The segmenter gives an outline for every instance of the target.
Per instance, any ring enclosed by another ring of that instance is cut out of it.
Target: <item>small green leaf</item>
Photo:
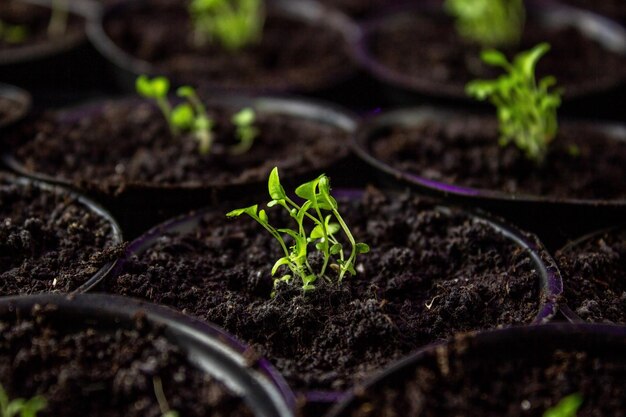
[[[316,189],[319,182],[319,178],[301,185],[297,187],[295,191],[296,195],[303,199],[314,202],[316,201]]]
[[[274,167],[271,172],[269,177],[268,184],[268,188],[270,197],[274,200],[285,200],[287,197],[283,187],[280,182],[278,168]]]
[[[486,50],[481,53],[481,59],[486,63],[493,66],[497,66],[501,67],[506,68],[510,66],[510,64],[508,60],[504,54],[496,50],[490,49],[491,50]]]
[[[548,409],[543,415],[543,417],[576,417],[578,411],[582,405],[584,400],[581,394],[576,393],[565,397],[556,405],[552,408]]]
[[[333,255],[336,255],[340,253],[343,248],[343,247],[341,244],[337,243],[333,245],[332,245],[330,249],[330,253]]]
[[[370,252],[370,246],[364,243],[357,243],[355,247],[356,251],[358,254],[362,254]]]
[[[267,224],[269,221],[268,217],[265,210],[260,210],[258,215],[261,222]]]
[[[232,122],[237,126],[248,126],[252,125],[255,121],[256,117],[255,112],[252,108],[245,108],[234,114],[232,118]]]
[[[290,262],[289,258],[285,257],[281,258],[277,261],[276,262],[272,268],[271,273],[272,276],[274,276],[280,267],[284,265],[288,265]]]
[[[181,129],[188,129],[192,127],[194,123],[195,116],[194,111],[191,105],[187,104],[182,104],[173,109],[171,116],[171,123],[175,126]]]
[[[186,98],[195,97],[196,95],[195,91],[193,87],[187,86],[182,86],[177,89],[177,95],[180,97]]]
[[[247,214],[251,216],[256,218],[257,216],[258,205],[254,205],[249,207],[233,210],[226,214],[227,217],[237,217],[242,215],[243,214]]]

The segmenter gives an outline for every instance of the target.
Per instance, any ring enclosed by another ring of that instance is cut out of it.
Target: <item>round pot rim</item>
[[[294,118],[313,121],[323,125],[331,126],[350,136],[356,131],[358,123],[358,117],[348,110],[334,104],[329,104],[320,100],[304,98],[288,95],[274,95],[270,96],[251,94],[243,94],[231,95],[223,91],[202,101],[207,104],[219,106],[223,108],[235,108],[252,107],[261,113],[285,115]],[[262,183],[249,181],[240,182],[206,183],[156,184],[137,181],[130,181],[122,184],[116,184],[119,188],[112,194],[117,195],[122,192],[147,191],[204,191],[208,192],[219,189],[240,187]],[[0,154],[0,160],[12,170],[21,175],[38,180],[81,190],[85,188],[99,190],[98,181],[92,180],[79,184],[70,179],[55,177],[45,173],[29,170],[11,151]],[[135,101],[140,102],[145,101],[137,97],[128,97],[114,100],[108,99],[85,103],[58,112],[59,118],[75,118],[100,111],[105,104],[113,102],[122,104]],[[344,145],[346,157],[351,152],[350,138],[346,138]],[[317,168],[317,170],[325,169],[342,158],[339,154],[337,159]]]
[[[550,322],[557,313],[559,308],[559,302],[563,289],[563,285],[560,273],[554,260],[536,236],[520,230],[516,227],[497,217],[478,210],[457,209],[473,220],[488,225],[493,231],[502,235],[508,240],[513,242],[528,253],[534,265],[539,279],[540,291],[537,312],[532,322],[526,325],[540,325]],[[215,211],[217,207],[209,207],[199,210],[195,210],[168,220],[152,228],[129,243],[116,268],[106,279],[112,279],[117,277],[123,272],[125,265],[132,256],[143,251],[152,246],[159,237],[184,225],[196,222],[207,213]],[[308,390],[300,393],[310,402],[327,403],[341,401],[349,391],[321,390]],[[364,189],[336,189],[335,194],[336,198],[356,199],[363,195]],[[446,214],[450,212],[450,207],[437,205],[434,209]]]
[[[357,73],[357,64],[353,62],[350,47],[360,35],[360,29],[355,21],[340,11],[327,5],[323,5],[312,0],[269,0],[268,8],[306,22],[316,22],[320,25],[336,32],[342,36],[347,50],[347,55],[353,68],[345,68],[334,76],[328,78],[314,86],[300,85],[295,82],[278,87],[256,86],[234,86],[228,87],[218,81],[203,80],[202,87],[212,90],[228,91],[235,94],[242,93],[273,94],[290,93],[310,93],[331,87],[352,78]],[[107,7],[103,7],[97,17],[89,21],[87,27],[87,36],[96,50],[111,63],[117,67],[133,74],[162,75],[163,71],[159,70],[154,64],[136,57],[125,51],[114,42],[107,34],[105,28],[105,21],[112,15],[120,13],[129,8],[148,5],[148,0],[122,0]]]
[[[497,329],[463,333],[456,336],[446,341],[430,344],[408,356],[395,362],[355,389],[361,391],[372,387],[405,368],[421,362],[426,356],[431,355],[443,346],[449,346],[456,342],[471,339],[473,343],[484,345],[495,345],[497,342],[519,340],[529,333],[535,333],[543,337],[556,336],[563,334],[586,336],[615,336],[626,337],[626,326],[603,324],[575,323],[552,323],[543,325],[529,326],[519,326]],[[327,417],[340,417],[357,396],[354,388],[324,416]]]
[[[15,310],[21,308],[28,308],[40,304],[50,304],[73,313],[93,314],[100,313],[116,322],[133,320],[140,315],[146,318],[153,325],[161,326],[178,331],[202,346],[210,346],[237,363],[240,372],[245,370],[259,374],[253,376],[255,388],[263,390],[268,397],[272,398],[275,406],[281,408],[281,415],[275,417],[291,417],[296,407],[296,398],[281,375],[266,359],[260,358],[253,367],[247,363],[244,354],[248,351],[248,347],[214,324],[198,320],[167,307],[128,297],[106,294],[64,294],[46,293],[33,295],[0,297],[0,315],[3,310]],[[210,374],[208,367],[194,364],[194,367]]]
[[[354,59],[360,67],[378,79],[390,85],[418,94],[455,100],[464,103],[478,103],[465,93],[465,84],[412,76],[401,71],[396,70],[381,62],[371,52],[369,46],[370,39],[378,30],[399,20],[406,19],[406,13],[442,10],[441,3],[431,0],[425,0],[418,5],[414,5],[396,13],[372,19],[362,24],[360,35],[353,44],[352,50]],[[545,21],[551,21],[555,25],[572,25],[587,37],[594,37],[605,45],[604,50],[626,56],[626,28],[607,17],[582,9],[571,6],[566,6],[556,3],[529,0],[528,8],[538,15],[544,25],[550,25]],[[620,76],[606,77],[599,82],[577,83],[576,87],[570,86],[565,90],[563,97],[565,102],[585,97],[594,94],[607,92],[618,86],[626,84],[626,72]]]
[[[87,210],[104,219],[111,228],[111,238],[109,242],[111,246],[119,245],[124,242],[122,230],[115,218],[100,204],[81,194],[61,186],[44,182],[26,177],[19,177],[9,173],[4,173],[3,176],[9,183],[17,185],[21,187],[30,186],[36,187],[44,191],[61,195],[66,195],[74,199],[80,204],[84,206]],[[71,294],[84,293],[100,283],[106,277],[113,271],[120,261],[119,259],[106,262],[103,266],[102,265],[94,275],[77,288],[69,293]]]
[[[354,153],[362,160],[375,169],[397,180],[410,185],[420,187],[439,194],[463,197],[488,202],[527,203],[566,206],[609,207],[620,208],[626,207],[626,199],[595,199],[561,198],[521,193],[512,193],[491,189],[469,187],[431,179],[399,169],[373,155],[368,146],[372,139],[372,131],[377,128],[393,125],[402,126],[417,126],[425,119],[440,120],[456,117],[481,117],[486,115],[465,110],[453,110],[439,107],[422,106],[384,112],[371,118],[360,125],[351,142]],[[626,125],[612,122],[600,123],[579,120],[571,123],[583,124],[591,126],[604,132],[615,140],[626,140]],[[561,124],[567,124],[568,120],[563,120]],[[413,117],[413,121],[408,121],[409,117]]]
[[[5,120],[0,120],[0,129],[3,129],[24,118],[32,109],[32,97],[30,93],[23,89],[9,84],[0,83],[0,98],[4,98],[15,103],[19,103],[21,107],[21,111],[13,117]]]

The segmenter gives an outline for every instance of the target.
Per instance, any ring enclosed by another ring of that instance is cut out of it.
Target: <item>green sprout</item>
[[[155,394],[161,413],[162,417],[179,417],[180,414],[176,411],[171,409],[170,407],[163,389],[161,378],[156,375],[153,379],[153,385]]]
[[[256,118],[256,114],[252,108],[244,108],[232,117],[232,122],[236,127],[236,136],[239,142],[237,145],[232,148],[231,152],[234,154],[243,154],[250,150],[255,140],[259,133],[259,130],[254,125]]]
[[[345,275],[356,275],[355,264],[358,255],[369,252],[369,246],[364,243],[357,243],[339,212],[337,201],[332,197],[329,177],[323,175],[296,188],[295,194],[305,201],[300,205],[289,198],[280,182],[278,168],[274,167],[270,174],[268,182],[268,189],[271,200],[266,206],[270,207],[279,206],[284,208],[297,225],[295,230],[287,228],[276,228],[270,224],[267,212],[256,205],[228,212],[227,217],[238,217],[244,214],[249,215],[271,234],[279,243],[284,256],[275,262],[271,272],[273,277],[285,265],[290,272],[275,280],[275,285],[279,282],[290,282],[297,278],[301,284],[304,292],[316,289],[314,283],[320,278],[332,281],[327,275],[329,269],[337,273],[337,282],[341,283]],[[309,261],[309,247],[312,243],[322,256],[323,262],[319,268],[314,269]],[[350,244],[349,255],[345,249],[336,236],[341,230]],[[294,241],[290,247],[285,240],[284,236],[288,236]]]
[[[250,44],[258,41],[261,37],[264,24],[264,13],[262,0],[190,0],[189,10],[194,26],[196,44],[201,47],[207,43],[219,43],[225,50],[236,51]]]
[[[581,394],[577,393],[566,396],[560,400],[558,404],[551,408],[547,410],[543,415],[543,417],[576,417],[578,411],[582,405],[584,400]]]
[[[23,43],[27,39],[28,35],[28,28],[23,25],[14,25],[4,22],[0,19],[0,41],[10,44],[16,44]]]
[[[448,13],[455,17],[457,31],[463,38],[486,47],[493,47],[513,45],[519,43],[525,22],[525,10],[523,0],[445,0],[445,7]]]
[[[48,26],[48,35],[51,37],[57,37],[62,35],[66,32],[67,28],[68,21],[69,15],[69,8],[66,0],[52,0],[51,5],[52,11],[50,20]]]
[[[10,400],[7,393],[2,385],[0,383],[0,417],[12,417],[16,416],[23,417],[36,417],[38,412],[39,412],[46,408],[47,404],[46,399],[40,396],[36,396],[28,400],[20,398],[12,400]]]
[[[512,63],[501,53],[495,50],[487,50],[482,53],[482,60],[487,64],[505,69],[507,73],[494,80],[478,80],[469,83],[466,88],[467,93],[481,101],[488,99],[496,106],[499,123],[500,137],[500,145],[505,146],[513,141],[520,150],[525,152],[528,158],[539,163],[543,162],[549,145],[554,139],[558,131],[557,110],[561,103],[561,90],[551,91],[551,87],[556,84],[556,79],[551,76],[543,78],[537,83],[535,76],[536,65],[540,58],[548,52],[550,48],[549,44],[542,43],[530,50],[518,54]]]

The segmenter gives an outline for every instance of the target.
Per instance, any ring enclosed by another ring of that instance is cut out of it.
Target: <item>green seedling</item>
[[[535,70],[538,60],[549,51],[550,47],[547,43],[542,43],[530,50],[517,55],[511,64],[502,53],[495,50],[487,50],[482,53],[482,60],[489,65],[503,68],[507,73],[494,80],[478,80],[469,83],[466,88],[467,93],[481,101],[489,99],[496,107],[499,122],[500,138],[500,145],[505,146],[512,142],[530,158],[538,163],[543,162],[549,145],[554,139],[558,131],[557,111],[561,103],[561,90],[552,91],[552,87],[556,85],[556,78],[549,76],[536,82]]]
[[[239,143],[230,150],[234,154],[243,154],[250,150],[255,140],[259,133],[259,130],[254,125],[256,118],[256,114],[252,108],[244,108],[232,117],[232,122],[236,128],[236,136],[239,142]]]
[[[577,393],[565,397],[558,402],[555,406],[547,410],[543,415],[543,417],[576,417],[579,410],[584,400],[581,394]]]
[[[496,47],[512,45],[519,43],[525,22],[525,10],[523,0],[446,0],[444,5],[447,12],[455,18],[457,31],[463,38],[485,47]]]
[[[162,382],[160,377],[156,376],[153,379],[153,385],[155,394],[161,413],[162,417],[179,417],[179,413],[176,411],[171,409],[168,402],[164,392]]]
[[[370,248],[364,243],[357,243],[351,232],[339,212],[337,201],[332,197],[329,177],[323,175],[296,188],[295,194],[305,201],[300,205],[289,198],[280,182],[278,168],[274,168],[269,176],[268,189],[271,200],[266,206],[271,207],[278,206],[285,209],[296,224],[296,229],[278,228],[270,225],[267,213],[256,205],[231,211],[226,215],[232,218],[245,214],[251,217],[270,233],[278,241],[284,255],[274,263],[271,273],[274,277],[284,266],[289,272],[276,279],[274,283],[298,281],[304,292],[314,290],[316,281],[320,278],[333,281],[327,274],[331,270],[335,272],[337,282],[341,283],[345,275],[356,275],[356,260],[358,255],[369,252]],[[323,261],[318,269],[314,270],[309,261],[309,245],[313,245],[322,256]],[[343,233],[350,246],[347,252],[337,236],[339,232]],[[284,237],[289,237],[292,241],[290,247]]]
[[[10,44],[18,44],[22,43],[27,40],[28,34],[28,28],[23,25],[15,25],[9,24],[0,20],[0,41]]]
[[[193,22],[196,44],[201,47],[207,43],[219,43],[225,50],[236,51],[248,45],[260,41],[264,24],[264,9],[262,0],[190,0],[189,7],[189,12]]]
[[[68,5],[67,0],[52,0],[51,5],[52,11],[50,20],[48,26],[48,35],[51,37],[57,37],[62,35],[66,32],[67,28],[68,21],[69,15],[69,9]]]
[[[8,395],[2,385],[0,383],[0,417],[13,417],[17,416],[22,417],[36,417],[38,413],[46,408],[47,404],[46,399],[40,396],[36,396],[28,400],[22,399],[20,398],[12,400],[9,399]]]

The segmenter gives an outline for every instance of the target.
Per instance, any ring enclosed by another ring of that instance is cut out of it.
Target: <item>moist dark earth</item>
[[[270,360],[296,389],[344,389],[394,360],[430,342],[443,339],[457,332],[532,322],[543,297],[535,267],[527,253],[482,222],[473,221],[461,212],[444,213],[434,209],[433,205],[406,194],[389,197],[372,188],[360,199],[342,203],[343,216],[356,239],[371,245],[372,253],[361,255],[356,266],[359,275],[348,278],[340,285],[319,279],[316,290],[303,295],[299,285],[279,285],[275,297],[271,299],[272,286],[271,269],[281,252],[277,242],[249,218],[225,219],[226,208],[204,214],[201,224],[192,234],[184,236],[166,234],[158,239],[153,247],[128,262],[122,275],[107,281],[104,291],[151,300],[218,324]],[[281,227],[289,224],[283,215],[271,220]],[[319,264],[320,259],[312,256],[311,262]]]
[[[18,103],[11,99],[4,97],[0,96],[0,127],[1,127],[19,117],[23,109],[22,104]]]
[[[260,41],[235,52],[230,52],[215,44],[200,46],[194,41],[193,27],[185,4],[179,0],[152,0],[149,7],[133,7],[122,13],[112,15],[105,21],[105,30],[114,43],[132,56],[154,64],[160,72],[188,83],[206,82],[224,87],[242,87],[266,90],[296,89],[300,91],[317,90],[330,85],[353,72],[353,65],[349,57],[348,46],[342,34],[330,26],[306,22],[270,10],[266,18],[263,35]]]
[[[330,7],[334,7],[351,16],[358,17],[369,17],[374,16],[378,13],[384,12],[390,8],[403,2],[400,0],[321,0],[322,3]]]
[[[462,342],[456,346],[440,349],[415,366],[400,373],[383,385],[362,392],[363,397],[348,412],[342,413],[340,417],[462,417],[473,416],[496,417],[541,417],[545,411],[554,406],[566,396],[576,393],[582,394],[584,401],[577,415],[581,417],[598,417],[623,416],[626,408],[626,392],[624,381],[626,366],[623,354],[587,351],[574,346],[563,346],[556,349],[532,345],[509,346],[505,349],[466,353],[466,345]]]
[[[47,31],[50,18],[50,10],[44,7],[38,6],[15,0],[3,0],[0,4],[0,21],[12,25],[19,25],[27,27],[27,36],[24,42],[16,43],[11,43],[4,41],[4,37],[0,37],[0,50],[16,50],[25,46],[32,46],[41,44],[49,40]],[[84,22],[79,17],[71,16],[69,22],[66,34],[62,37],[79,36],[84,30]]]
[[[408,82],[438,92],[444,92],[465,97],[464,88],[467,82],[479,78],[495,78],[501,71],[487,66],[480,61],[480,47],[463,41],[457,34],[452,20],[440,11],[431,11],[420,14],[406,12],[398,24],[384,26],[372,33],[368,46],[371,54],[385,66],[408,78]],[[570,27],[551,29],[540,25],[531,17],[527,23],[519,47],[502,50],[512,57],[516,52],[527,50],[542,42],[548,42],[552,47],[549,53],[542,58],[537,67],[538,76],[552,75],[557,78],[559,86],[564,89],[566,97],[603,89],[622,82],[626,76],[626,57],[605,50],[594,41],[582,35],[580,31]]]
[[[498,130],[495,118],[471,116],[451,116],[443,122],[430,118],[420,125],[412,127],[391,127],[375,132],[369,146],[375,157],[398,169],[433,180],[469,187],[502,191],[507,193],[535,195],[557,198],[594,199],[618,199],[626,197],[626,143],[597,130],[592,125],[563,123],[557,136],[551,144],[543,165],[530,160],[513,145],[503,147],[498,144]]]
[[[115,247],[112,240],[113,230],[110,224],[102,217],[89,210],[74,198],[67,195],[44,191],[37,187],[10,184],[7,177],[0,175],[0,296],[46,292],[70,292],[84,284],[104,265],[118,256],[119,248]]]
[[[170,342],[157,330],[150,329],[138,318],[134,328],[106,332],[91,328],[71,330],[65,322],[61,331],[59,323],[49,318],[47,310],[53,305],[33,310],[32,316],[5,316],[0,319],[0,382],[11,398],[30,398],[36,395],[45,397],[48,405],[38,416],[91,417],[159,417],[164,415],[158,404],[154,388],[155,378],[160,379],[165,396],[170,408],[179,412],[181,416],[249,417],[253,415],[240,398],[233,395],[221,383],[191,366],[181,349]]]
[[[577,244],[572,245],[557,253],[557,260],[564,279],[564,301],[579,317],[588,322],[626,324],[626,229],[621,228],[592,236]]]
[[[344,130],[319,122],[277,113],[258,113],[255,126],[260,132],[249,152],[239,155],[231,155],[232,147],[238,143],[231,119],[233,111],[218,107],[208,107],[209,116],[214,120],[214,144],[209,155],[200,155],[197,142],[190,133],[175,137],[170,132],[165,119],[157,108],[146,102],[129,100],[104,104],[103,108],[74,112],[70,118],[54,113],[45,114],[33,122],[23,123],[17,141],[21,144],[16,151],[16,157],[28,170],[46,174],[78,184],[90,183],[97,177],[97,186],[103,189],[117,189],[128,183],[155,185],[201,186],[263,182],[273,167],[279,166],[285,177],[299,175],[326,167],[348,155],[347,134]]]

